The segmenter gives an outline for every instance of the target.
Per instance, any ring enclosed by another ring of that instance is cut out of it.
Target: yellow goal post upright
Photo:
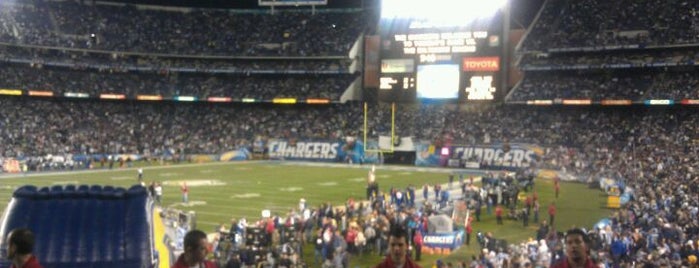
[[[367,147],[368,139],[368,133],[369,129],[368,124],[368,102],[364,102],[364,112],[363,143],[363,148],[365,152],[371,152],[376,153],[381,155],[385,153],[393,153],[394,151],[395,129],[395,119],[396,103],[394,102],[391,103],[391,137],[390,150],[382,149],[380,144],[377,149],[372,149]]]

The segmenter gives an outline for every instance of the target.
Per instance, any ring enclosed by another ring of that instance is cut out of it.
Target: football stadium
[[[123,267],[146,268],[191,267],[296,267],[342,268],[367,267],[699,267],[699,2],[656,0],[534,0],[530,1],[416,0],[249,0],[233,1],[91,0],[0,0],[0,267]]]

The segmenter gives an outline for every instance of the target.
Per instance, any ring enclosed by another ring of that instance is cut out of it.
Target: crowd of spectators
[[[345,55],[361,32],[367,29],[373,19],[369,12],[358,10],[305,9],[292,11],[280,10],[273,14],[268,10],[235,11],[206,9],[172,10],[131,6],[93,4],[68,1],[36,1],[4,3],[0,12],[0,42],[15,44],[87,49],[126,52],[135,52],[192,55],[281,56],[310,56]]]
[[[179,10],[71,2],[26,2],[3,3],[0,12],[0,42],[5,42],[0,48],[2,88],[33,90],[51,90],[58,96],[68,92],[89,94],[93,98],[103,93],[124,94],[131,99],[139,95],[160,95],[165,98],[176,96],[249,98],[267,100],[275,98],[323,98],[338,100],[356,76],[350,73],[347,52],[368,21],[369,11],[321,9],[280,10],[273,14],[266,10],[227,11],[223,10]],[[266,31],[249,31],[254,26]]]
[[[229,104],[163,103],[107,102],[56,100],[38,100],[19,98],[2,98],[1,130],[2,142],[0,149],[4,157],[31,156],[43,156],[49,154],[120,153],[139,153],[151,155],[160,155],[166,150],[181,150],[186,153],[220,153],[250,145],[256,136],[291,138],[305,137],[322,139],[341,138],[347,131],[359,129],[362,114],[350,112],[358,105],[319,106],[312,109],[297,106],[233,105]]]
[[[690,255],[696,255],[696,242],[699,237],[697,186],[699,117],[696,111],[687,109],[657,109],[639,108],[628,110],[547,109],[514,107],[475,107],[468,110],[457,110],[447,106],[427,105],[411,107],[398,107],[396,123],[404,134],[429,133],[432,139],[449,137],[449,142],[483,144],[505,142],[525,142],[545,145],[548,149],[536,165],[566,171],[584,181],[605,177],[625,181],[626,187],[634,189],[634,198],[612,216],[612,223],[607,227],[591,230],[593,255],[598,262],[611,264],[646,263],[676,267],[676,263],[686,263]],[[146,104],[142,103],[42,100],[6,96],[2,101],[2,153],[6,156],[113,151],[128,153],[156,152],[169,148],[179,148],[192,153],[214,153],[250,145],[250,141],[256,136],[336,139],[361,133],[362,105],[356,104],[308,107],[250,106],[168,103]],[[348,208],[330,219],[320,214],[320,208],[313,214],[319,234],[332,233],[327,243],[338,243],[341,250],[340,259],[322,254],[323,246],[318,247],[320,257],[340,263],[353,254],[384,254],[383,238],[390,227],[398,224],[417,230],[421,217],[417,209],[396,207],[389,191],[383,202],[366,207],[348,200]],[[553,226],[542,224],[538,242],[515,242],[511,246],[490,248],[483,244],[486,250],[474,263],[546,263],[560,258],[562,246]],[[404,127],[401,118],[418,119]],[[358,232],[362,232],[364,244],[356,242]],[[411,192],[411,185],[403,193]]]
[[[507,97],[507,101],[570,99],[615,100],[621,100],[642,101],[650,99],[667,99],[679,101],[683,99],[699,99],[699,82],[697,78],[697,69],[692,68],[667,68],[662,70],[650,69],[608,69],[557,71],[529,71],[518,87]]]
[[[599,69],[619,68],[662,67],[672,66],[695,65],[699,60],[699,52],[691,48],[689,49],[645,50],[624,50],[580,53],[582,52],[554,53],[531,53],[523,55],[519,65],[521,69],[525,71],[544,70]]]
[[[348,73],[349,59],[342,57],[320,57],[316,58],[308,57],[295,58],[273,57],[255,57],[251,58],[218,56],[200,57],[169,56],[149,54],[131,54],[87,51],[69,51],[57,49],[46,49],[30,47],[12,46],[0,46],[0,61],[10,63],[21,63],[35,66],[58,67],[119,72],[128,71],[155,72],[188,72],[253,74],[258,73],[314,73],[335,74]]]
[[[699,98],[699,86],[695,67],[698,55],[695,46],[699,41],[699,20],[697,4],[688,0],[669,3],[655,0],[614,2],[594,0],[578,1],[547,1],[522,44],[519,66],[525,73],[523,81],[505,98],[509,102],[522,102],[532,100],[588,99],[593,101],[608,100],[628,100],[639,102],[651,99],[668,99],[676,101]]]
[[[492,141],[500,141],[515,133],[523,133],[523,138],[537,137],[559,145],[551,147],[539,164],[574,174],[584,181],[602,178],[612,178],[624,182],[626,189],[633,189],[634,197],[620,209],[611,213],[609,225],[589,226],[576,226],[585,229],[591,239],[588,244],[593,260],[601,267],[628,267],[634,265],[644,267],[694,267],[699,248],[696,241],[699,237],[699,178],[696,171],[699,167],[699,139],[696,135],[699,118],[694,110],[643,109],[629,110],[572,110],[490,108],[483,113],[476,113],[479,119],[469,117],[472,112],[462,112],[465,120],[454,124],[492,125],[491,131],[498,128],[514,132],[494,132]],[[306,234],[305,243],[315,244],[317,240],[315,267],[320,266],[325,259],[326,267],[346,267],[347,258],[360,257],[364,254],[386,254],[385,242],[389,230],[396,227],[407,228],[414,234],[426,232],[428,216],[439,213],[433,206],[412,206],[411,199],[418,195],[414,186],[408,185],[403,188],[385,189],[365,207],[350,197],[341,211],[325,203],[304,213],[293,211],[287,215],[297,220],[281,219],[275,222],[298,222],[299,235]],[[531,210],[525,214],[527,201],[520,201],[515,212],[507,214],[507,219],[523,220],[527,216],[538,228],[531,234],[532,240],[502,243],[497,233],[476,234],[472,229],[478,229],[478,220],[471,221],[469,247],[481,247],[481,256],[466,256],[446,267],[528,267],[546,267],[564,258],[564,246],[562,232],[569,227],[552,224],[544,216],[547,212],[546,206],[539,207],[534,193]],[[511,205],[503,189],[503,197],[487,203],[488,210],[497,215],[497,204]],[[433,198],[431,186],[423,199],[438,205],[438,194]],[[477,218],[481,207],[486,211],[486,201],[473,208]]]
[[[257,135],[286,138],[342,138],[348,135],[363,136],[363,107],[361,103],[321,106],[297,106],[189,103],[175,102],[150,103],[146,102],[100,101],[14,97],[3,97],[2,105],[9,108],[2,110],[4,156],[56,154],[61,153],[85,153],[88,147],[95,152],[105,149],[103,145],[119,141],[129,153],[142,153],[143,148],[161,148],[165,145],[187,144],[187,151],[194,153],[214,153],[235,147],[234,139],[246,139],[249,145]],[[655,116],[649,112],[625,111],[560,110],[555,112],[524,107],[490,106],[464,109],[434,104],[421,105],[397,105],[395,116],[396,135],[434,142],[440,140],[445,143],[456,144],[531,143],[553,148],[560,146],[575,148],[599,139],[619,147],[627,142],[629,133],[636,132],[632,125],[621,128],[611,127],[639,121],[638,116]],[[368,105],[367,137],[391,134],[391,109],[389,105],[381,106]],[[672,121],[689,120],[686,124],[690,125],[697,120],[691,110],[665,114],[675,117],[683,117]],[[583,125],[595,126],[595,136],[576,134]],[[22,133],[34,133],[32,142]],[[692,132],[681,131],[692,140]],[[196,133],[184,131],[186,129],[198,129]],[[141,137],[136,142],[134,136]]]
[[[526,51],[544,51],[552,49],[615,46],[638,46],[642,47],[675,45],[682,44],[693,44],[699,42],[699,33],[697,29],[699,22],[699,4],[693,1],[679,1],[669,2],[661,0],[651,0],[637,1],[633,0],[619,1],[586,0],[582,1],[548,1],[523,44],[522,49]]]
[[[143,94],[247,97],[261,99],[280,97],[323,97],[336,100],[353,78],[350,74],[321,75],[314,72],[345,69],[343,60],[257,60],[203,59],[202,55],[266,56],[345,55],[361,31],[371,23],[364,12],[281,12],[276,14],[248,11],[238,13],[214,10],[170,11],[123,6],[86,5],[75,2],[4,3],[0,9],[0,42],[108,51],[90,53],[8,46],[0,48],[2,87],[63,92]],[[395,115],[395,134],[445,144],[531,143],[546,146],[547,150],[535,166],[562,170],[586,182],[606,177],[622,181],[635,192],[632,200],[611,216],[611,225],[590,229],[592,255],[599,264],[626,266],[631,263],[670,267],[687,266],[691,255],[699,256],[699,176],[699,114],[693,109],[577,109],[571,110],[489,106],[464,109],[439,105],[399,106]],[[308,107],[292,106],[121,102],[5,97],[0,98],[0,156],[7,157],[94,153],[138,153],[157,156],[166,151],[214,154],[249,146],[257,137],[327,139],[362,135],[363,112],[360,103]],[[697,43],[698,5],[690,1],[582,1],[548,1],[522,48],[527,51],[577,47],[620,45],[658,46]],[[598,71],[528,72],[520,87],[508,98],[515,101],[538,99],[699,99],[699,77],[693,67],[662,69],[606,70],[604,65],[669,63],[688,64],[696,59],[696,52],[688,49],[679,55],[671,51],[552,55],[548,58],[525,57],[522,66],[566,68],[578,64],[598,66]],[[292,222],[310,223],[301,225],[303,243],[317,243],[316,265],[344,267],[350,255],[385,254],[388,230],[399,225],[418,233],[431,212],[397,204],[391,190],[385,198],[368,206],[349,198],[344,209],[334,209],[331,204],[289,212]],[[542,222],[534,240],[503,247],[488,245],[489,235],[483,236],[483,254],[457,264],[463,267],[485,265],[521,267],[528,263],[545,266],[561,258],[563,245],[555,227]],[[369,137],[390,134],[392,115],[389,105],[376,105],[369,108]],[[147,55],[129,56],[117,52],[132,52],[198,55],[196,59]],[[265,75],[262,71],[278,72],[291,69],[301,70],[303,74]],[[278,219],[272,226],[278,228],[289,221]],[[211,74],[219,70],[228,70],[229,74]],[[139,68],[150,68],[145,72],[134,72]]]
[[[267,100],[286,97],[293,98],[325,98],[337,101],[354,79],[354,74],[324,74],[304,73],[298,74],[276,73],[255,74],[243,73],[220,74],[203,72],[191,73],[176,73],[162,72],[158,73],[142,72],[118,72],[111,69],[105,70],[85,70],[56,67],[32,66],[21,64],[0,64],[0,77],[4,78],[0,83],[2,88],[30,90],[49,90],[60,96],[67,92],[86,93],[93,97],[98,98],[101,93],[118,94],[125,94],[132,99],[139,95],[160,95],[166,98],[174,96],[194,96],[198,98],[215,97],[249,98]]]

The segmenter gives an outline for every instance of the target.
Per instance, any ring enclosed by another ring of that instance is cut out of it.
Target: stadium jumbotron
[[[388,264],[431,267],[696,267],[699,254],[699,41],[697,3],[659,1],[507,1],[285,0],[195,1],[126,0],[104,1],[14,1],[0,1],[0,198],[5,206],[0,223],[0,268],[40,263],[44,267],[264,267],[383,267]]]

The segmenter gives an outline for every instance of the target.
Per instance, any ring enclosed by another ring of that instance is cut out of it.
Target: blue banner
[[[463,242],[464,230],[459,230],[461,231],[457,231],[449,233],[439,233],[424,235],[423,240],[424,246],[434,248],[443,248],[441,249],[447,248],[451,250],[454,250],[459,248]]]
[[[247,160],[251,158],[251,154],[249,150],[246,148],[242,148],[244,149],[233,150],[235,151],[229,151],[224,153],[219,156],[219,161],[240,161]]]
[[[374,153],[365,155],[364,145],[361,141],[349,140],[314,140],[294,141],[286,139],[269,139],[267,143],[268,154],[270,159],[279,160],[313,161],[330,162],[347,162],[351,161],[354,163],[374,163],[378,160],[378,156]]]
[[[339,141],[323,141],[319,140],[309,141],[294,141],[283,139],[270,139],[267,144],[269,156],[270,159],[303,160],[332,161],[337,161],[341,149],[341,145]]]
[[[428,143],[415,144],[416,152],[416,166],[435,166],[433,167],[445,166],[450,162],[459,162],[458,167],[466,167],[465,163],[478,163],[481,169],[496,169],[513,170],[530,166],[532,163],[537,161],[539,155],[543,155],[543,149],[537,146],[522,144],[511,144],[506,146],[498,144],[488,145],[446,146],[448,147],[438,148]],[[508,147],[506,153],[504,147]]]

